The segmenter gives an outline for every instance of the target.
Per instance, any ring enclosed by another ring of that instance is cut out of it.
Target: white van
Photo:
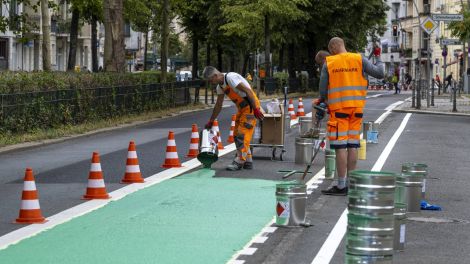
[[[184,81],[192,80],[192,72],[190,71],[180,71],[180,77],[181,79],[179,80]]]

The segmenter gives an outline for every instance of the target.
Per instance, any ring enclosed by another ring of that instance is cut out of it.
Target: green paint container
[[[306,205],[307,195],[306,185],[295,182],[288,183],[276,184],[276,224],[279,226],[298,226],[305,223],[305,209]]]
[[[325,152],[325,178],[328,179],[332,179],[335,177],[336,167],[336,157],[335,150],[330,149],[326,149]]]

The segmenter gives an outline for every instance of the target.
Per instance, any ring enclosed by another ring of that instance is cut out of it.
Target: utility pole
[[[421,94],[420,96],[421,90],[421,62],[422,54],[421,56],[422,40],[422,36],[421,21],[419,13],[419,10],[416,4],[415,0],[411,0],[415,8],[418,20],[419,39],[418,56],[418,62],[416,66],[414,67],[417,67],[417,71],[418,87],[414,87],[413,89],[416,89],[416,109],[420,109],[421,107]]]

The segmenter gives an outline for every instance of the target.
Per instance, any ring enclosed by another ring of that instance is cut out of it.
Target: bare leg
[[[348,159],[348,153],[347,149],[337,149],[335,150],[336,154],[336,164],[338,172],[338,177],[343,179],[345,178],[347,174],[348,164],[347,165]]]
[[[347,160],[347,170],[349,176],[349,172],[356,169],[357,161],[357,148],[348,148]]]

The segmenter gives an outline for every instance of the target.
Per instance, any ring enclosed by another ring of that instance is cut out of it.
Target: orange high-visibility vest
[[[333,111],[338,109],[350,107],[364,107],[367,91],[367,80],[364,78],[363,73],[362,58],[360,54],[352,53],[344,53],[326,57],[326,60],[329,77],[328,94],[328,100],[329,110]]]
[[[228,83],[226,79],[227,73],[224,78],[225,84],[226,84],[226,88],[224,90],[225,95],[231,100],[237,107],[240,110],[249,105],[248,94],[247,97],[243,97],[237,94],[234,90]],[[254,97],[255,105],[254,107],[259,108],[260,104],[259,100],[253,90],[252,93]]]

